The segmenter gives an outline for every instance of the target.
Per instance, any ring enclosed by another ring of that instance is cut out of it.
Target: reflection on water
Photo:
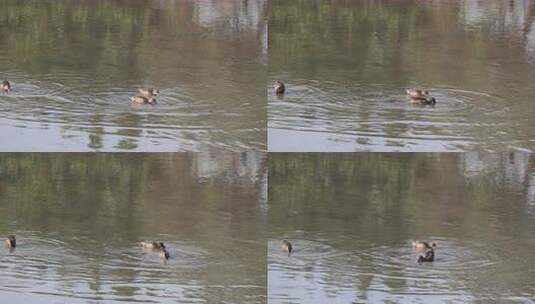
[[[266,173],[263,155],[256,153],[230,154],[203,154],[194,155],[103,155],[9,154],[0,156],[0,235],[16,234],[18,247],[12,252],[2,247],[0,251],[0,301],[5,302],[35,302],[44,303],[98,301],[213,303],[217,302],[240,303],[266,303],[265,193]],[[139,242],[148,239],[163,241],[171,255],[166,264],[155,252],[142,249]]]
[[[269,91],[268,138],[270,151],[451,151],[483,149],[495,151],[510,148],[533,150],[535,133],[530,122],[535,115],[532,98],[535,94],[532,84],[535,79],[535,3],[529,0],[513,1],[480,1],[474,0],[452,1],[314,1],[298,0],[290,2],[277,0],[270,3],[269,16],[269,78],[286,81],[288,90],[284,97],[279,98]],[[429,89],[439,101],[435,107],[410,106],[404,94],[405,87],[421,86]]]
[[[261,41],[266,30],[263,18],[265,0],[245,1],[175,1],[171,0],[153,1],[28,1],[0,0],[3,13],[0,17],[0,78],[9,78],[13,85],[13,93],[0,95],[0,128],[2,132],[0,151],[35,151],[96,150],[171,151],[226,150],[237,151],[265,149],[266,100],[264,87],[265,79],[265,57]],[[128,99],[142,86],[157,86],[161,91],[157,106],[133,106]]]
[[[269,159],[268,274],[268,298],[271,303],[428,303],[504,302],[531,303],[535,294],[535,269],[532,262],[535,257],[535,217],[532,186],[535,182],[535,160],[531,154],[518,152],[499,154],[470,153],[466,154],[310,154],[306,155],[276,154]],[[412,249],[411,240],[429,240],[437,243],[435,262],[419,265],[416,261],[420,253]],[[289,259],[280,248],[280,239],[292,240],[294,251]]]

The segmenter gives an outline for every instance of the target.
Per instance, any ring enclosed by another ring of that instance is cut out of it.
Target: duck
[[[3,81],[0,86],[0,91],[5,92],[6,92],[6,93],[11,91],[11,85],[9,81],[7,80],[3,80]]]
[[[436,243],[432,243],[431,246],[428,242],[422,241],[412,241],[412,245],[414,249],[421,250],[427,250],[436,248]]]
[[[9,235],[7,239],[5,241],[5,247],[11,249],[15,248],[16,246],[16,239],[14,235]]]
[[[288,253],[288,257],[289,257],[292,251],[292,245],[289,241],[285,240],[282,240],[281,245],[283,251]]]
[[[276,79],[274,89],[276,94],[279,95],[281,95],[285,93],[285,86],[281,81],[277,80]]]
[[[133,97],[131,97],[131,101],[134,103],[141,104],[149,104],[153,105],[156,104],[156,98],[153,96],[149,96],[137,95]]]
[[[141,95],[149,97],[155,97],[159,95],[159,91],[158,89],[150,88],[139,88],[138,91]]]
[[[168,251],[166,251],[168,250],[164,248],[160,253],[160,257],[165,260],[168,260],[170,257],[170,255]]]
[[[149,241],[142,241],[141,244],[145,249],[161,250],[165,250],[166,248],[163,242]]]
[[[425,256],[422,256],[420,255],[417,261],[418,263],[429,262],[433,262],[434,260],[434,249],[433,248],[426,250]]]
[[[432,105],[436,104],[436,100],[434,97],[430,96],[429,91],[420,89],[411,88],[406,90],[406,93],[411,103],[416,104],[428,105]]]

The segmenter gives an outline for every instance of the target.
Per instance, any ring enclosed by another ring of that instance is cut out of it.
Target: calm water
[[[264,156],[256,153],[214,155],[202,153],[194,155],[50,155],[44,154],[0,155],[0,232],[2,243],[0,254],[0,303],[29,302],[48,303],[85,302],[95,303],[120,301],[150,303],[266,303],[266,243],[265,239],[266,173]],[[170,251],[171,259],[165,264],[156,253],[143,250],[138,242],[146,239],[162,240]],[[13,253],[3,247],[4,236],[13,233],[18,237],[18,245]]]
[[[507,1],[444,1],[440,0],[412,1],[317,1],[299,0],[291,1],[275,0],[270,2],[269,17],[269,80],[279,79],[287,83],[287,93],[282,99],[274,96],[269,82],[268,146],[270,151],[437,151],[479,150],[501,151],[507,148],[535,150],[535,131],[533,127],[535,86],[535,3],[529,0]],[[410,106],[403,91],[412,86],[428,88],[438,101],[435,107]]]
[[[30,1],[0,0],[0,78],[9,78],[13,86],[12,94],[0,94],[0,151],[81,151],[94,150],[117,151],[173,151],[224,150],[237,151],[266,149],[266,101],[265,86],[266,74],[267,30],[263,15],[266,0],[226,0],[96,1],[90,0]],[[157,106],[134,106],[129,100],[140,86],[153,86],[162,90]]]
[[[518,152],[510,154],[364,154],[317,154],[301,155],[281,154],[269,155],[269,194],[268,291],[269,303],[535,303],[535,238],[535,157]],[[425,265],[417,265],[418,253],[413,252],[409,241],[417,239],[429,240],[437,243],[435,262]],[[295,253],[289,258],[280,250],[280,239],[292,240]]]

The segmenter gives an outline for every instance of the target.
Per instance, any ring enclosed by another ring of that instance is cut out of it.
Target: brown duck
[[[16,239],[14,235],[10,235],[9,234],[8,239],[5,240],[5,247],[10,249],[14,249],[16,246]]]
[[[3,81],[0,85],[0,91],[5,92],[6,92],[6,93],[11,91],[11,85],[9,81],[7,80],[3,80]]]
[[[289,257],[292,251],[292,245],[289,241],[285,240],[282,240],[281,245],[282,251],[287,252]]]
[[[279,95],[283,95],[285,92],[285,86],[281,81],[277,80],[275,83],[274,89],[276,94]]]
[[[411,103],[417,104],[428,105],[432,105],[436,104],[436,100],[434,97],[430,96],[429,91],[418,89],[412,88],[406,90],[406,93]]]
[[[149,241],[142,241],[141,244],[143,247],[144,248],[153,250],[157,250],[161,251],[159,255],[166,260],[169,259],[170,255],[165,246],[163,242]]]

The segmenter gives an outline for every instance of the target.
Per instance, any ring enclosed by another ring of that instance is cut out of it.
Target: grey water
[[[236,152],[266,149],[266,25],[263,17],[266,4],[265,0],[213,1],[200,0],[122,1],[63,0],[59,1],[28,1],[0,0],[0,78],[10,80],[13,90],[10,94],[0,94],[0,151],[48,151],[125,151],[162,152],[219,150]],[[157,105],[133,105],[130,101],[140,87],[154,87],[160,90]]]
[[[535,112],[533,100],[535,75],[535,3],[530,0],[508,1],[481,1],[473,0],[451,1],[432,0],[420,1],[339,1],[275,0],[270,2],[269,14],[268,151],[280,152],[291,151],[343,152],[364,151],[477,151],[535,150],[535,130],[532,123]],[[428,90],[437,100],[436,106],[415,106],[406,101],[405,88],[420,87]],[[287,93],[281,98],[274,95],[271,82],[277,79],[286,83]]]
[[[268,303],[535,303],[535,267],[533,263],[535,256],[535,159],[531,154],[517,152],[498,154],[473,153],[461,154],[399,154],[395,153],[319,154],[273,154],[269,160],[268,269]],[[436,243],[435,262],[418,265],[417,260],[422,253],[413,250],[411,243],[414,239]],[[293,251],[290,257],[280,249],[283,238],[293,243]]]
[[[266,303],[266,179],[265,156],[257,153],[244,153],[152,154],[148,155],[126,154],[4,154],[0,159],[0,303],[113,303],[118,302],[139,303]],[[145,240],[162,241],[171,255],[166,262],[156,251],[144,250],[139,243]],[[4,248],[4,241],[10,233],[17,237],[17,245],[14,251]]]

